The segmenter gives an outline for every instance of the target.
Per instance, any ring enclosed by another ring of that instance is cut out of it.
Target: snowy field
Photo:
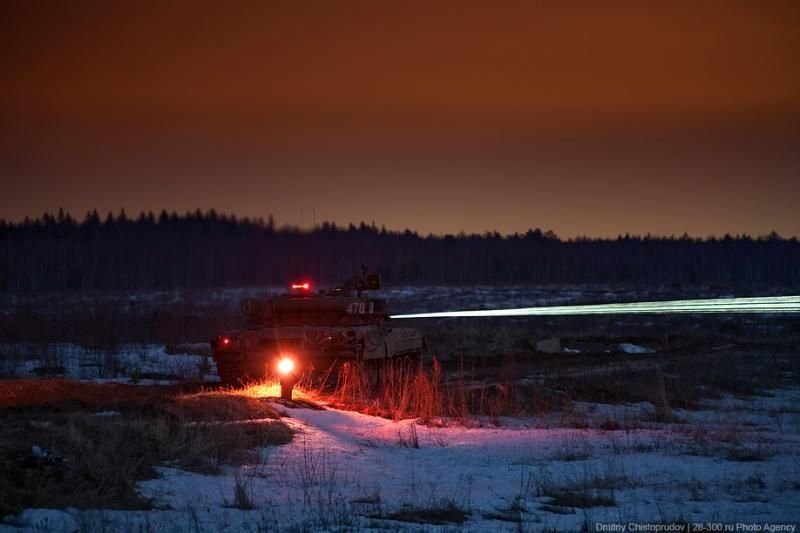
[[[197,381],[218,382],[216,367],[210,355],[210,347],[205,342],[179,347],[194,353],[169,350],[164,345],[146,344],[125,344],[112,349],[93,349],[69,343],[10,343],[0,345],[0,375],[19,377],[63,377],[100,383],[107,382],[165,385],[183,381]]]
[[[158,463],[157,476],[137,483],[136,490],[153,508],[147,510],[28,508],[0,520],[0,531],[625,531],[656,531],[658,526],[678,531],[793,532],[800,515],[800,402],[798,322],[768,318],[681,319],[682,332],[673,336],[669,318],[621,319],[613,321],[569,322],[418,322],[431,342],[443,351],[475,357],[468,364],[480,364],[469,387],[484,387],[501,395],[509,375],[527,400],[559,399],[544,405],[525,403],[525,412],[515,417],[473,415],[465,420],[391,420],[331,407],[322,410],[271,403],[296,432],[291,443],[259,448],[256,459],[209,474],[179,469],[174,462]],[[207,338],[239,323],[238,302],[244,296],[264,296],[279,289],[235,289],[220,291],[77,295],[4,295],[0,300],[0,324],[5,325],[0,351],[0,388],[18,378],[66,378],[87,384],[162,385],[191,382],[196,387],[213,388],[218,381]],[[640,290],[599,286],[543,287],[404,287],[382,291],[393,312],[407,312],[735,295],[709,288],[686,293],[669,289]],[[53,442],[24,442],[25,456],[12,456],[13,461],[48,463]],[[545,356],[530,347],[546,335],[562,336],[561,352]],[[458,358],[446,363],[442,383],[459,383]],[[122,416],[118,409],[96,410],[111,426]],[[269,424],[255,419],[220,424]]]
[[[202,475],[162,466],[158,478],[140,483],[140,494],[152,500],[154,511],[29,509],[0,528],[40,531],[358,531],[598,531],[602,525],[658,524],[662,526],[702,524],[795,525],[800,513],[800,389],[786,389],[745,400],[729,397],[704,402],[697,411],[674,410],[672,423],[653,423],[652,404],[576,404],[574,414],[584,427],[569,427],[562,417],[501,419],[498,427],[476,418],[472,428],[461,425],[423,425],[413,420],[394,421],[336,409],[317,410],[274,405],[297,432],[291,444],[262,449],[258,462],[224,470],[222,475]],[[613,418],[621,424],[612,430],[600,428]]]

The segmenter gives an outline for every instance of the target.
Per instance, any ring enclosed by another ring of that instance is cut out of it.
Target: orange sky
[[[70,2],[17,0],[4,3],[0,26],[0,217],[14,220],[63,207],[81,217],[89,209],[126,211],[211,209],[253,216],[273,214],[280,223],[311,225],[312,214],[341,223],[364,221],[427,232],[525,231],[529,227],[551,228],[562,236],[638,233],[707,235],[733,233],[800,235],[800,3],[724,1],[712,2],[390,2]]]

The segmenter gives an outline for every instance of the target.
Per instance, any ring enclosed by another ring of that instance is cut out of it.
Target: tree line
[[[614,238],[578,238],[563,240],[551,231],[536,229],[510,235],[488,232],[484,234],[433,235],[423,236],[411,231],[391,231],[365,223],[343,227],[327,221],[311,230],[276,226],[273,219],[240,218],[215,212],[143,213],[131,219],[124,211],[102,217],[94,210],[78,221],[64,211],[14,223],[0,220],[0,291],[175,289],[281,285],[302,277],[326,285],[338,283],[357,274],[362,263],[381,274],[386,284],[613,283],[668,284],[696,284],[800,286],[800,246],[796,237],[732,235],[705,238],[638,236],[625,235]]]

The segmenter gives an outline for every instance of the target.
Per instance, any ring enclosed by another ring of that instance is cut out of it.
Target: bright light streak
[[[550,316],[616,314],[665,314],[728,313],[732,314],[747,313],[800,313],[800,296],[780,296],[776,297],[760,297],[705,299],[623,303],[515,308],[488,310],[470,310],[394,315],[390,317],[398,319],[409,318],[477,317],[526,316]]]

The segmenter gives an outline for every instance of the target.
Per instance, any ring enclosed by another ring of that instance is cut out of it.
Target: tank
[[[392,327],[388,322],[387,300],[366,296],[381,289],[380,275],[367,273],[365,268],[361,276],[354,278],[337,287],[314,292],[309,282],[293,283],[288,293],[264,299],[246,298],[240,304],[246,322],[242,328],[221,333],[211,341],[213,355],[222,383],[235,384],[277,375],[289,392],[295,381],[306,376],[314,380],[328,381],[336,377],[343,364],[357,365],[372,385],[377,385],[388,363],[399,359],[414,361],[422,356],[424,342],[422,333],[418,329]]]

